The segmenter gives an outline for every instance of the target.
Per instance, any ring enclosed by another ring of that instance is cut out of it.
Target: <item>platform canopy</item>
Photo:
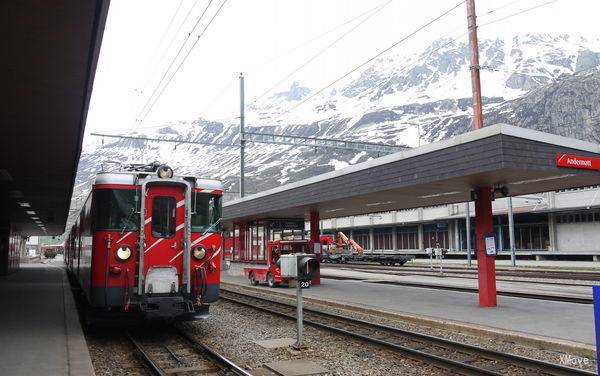
[[[321,219],[471,201],[471,190],[480,187],[505,187],[509,196],[513,196],[600,184],[599,161],[592,158],[600,158],[600,145],[504,124],[497,124],[448,139],[386,156],[248,196],[225,204],[223,211],[223,219],[226,224],[268,218],[309,218],[310,210],[318,210]],[[562,155],[585,157],[575,160]],[[562,167],[558,165],[567,165],[570,160],[573,167]]]
[[[42,224],[49,235],[63,233],[68,214],[74,181],[80,154],[85,124],[101,42],[109,5],[109,0],[17,0],[2,2],[0,6],[0,22],[2,33],[2,58],[0,62],[1,102],[0,119],[3,143],[0,152],[0,211],[10,216],[1,221],[25,235],[43,234]],[[32,217],[39,218],[39,226]]]

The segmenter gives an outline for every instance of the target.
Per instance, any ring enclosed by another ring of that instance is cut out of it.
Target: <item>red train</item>
[[[65,260],[72,278],[77,281],[85,295],[90,312],[123,312],[130,316],[137,314],[146,318],[175,319],[187,319],[208,313],[209,304],[217,300],[219,294],[221,251],[220,217],[221,213],[222,185],[219,181],[192,177],[176,177],[168,166],[156,162],[149,165],[126,165],[120,171],[99,173],[75,224],[72,228],[65,244]]]

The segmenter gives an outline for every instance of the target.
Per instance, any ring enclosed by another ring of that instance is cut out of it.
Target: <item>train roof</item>
[[[104,184],[137,185],[141,185],[144,180],[148,178],[152,178],[156,177],[156,172],[123,171],[113,172],[99,172],[96,177],[93,185]],[[208,190],[223,190],[223,186],[221,181],[214,179],[203,178],[190,176],[179,176],[175,175],[173,179],[182,179],[192,183],[194,183],[193,188]]]

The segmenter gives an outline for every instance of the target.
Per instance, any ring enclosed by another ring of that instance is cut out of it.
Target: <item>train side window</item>
[[[152,236],[156,238],[169,238],[175,236],[176,222],[176,201],[174,197],[164,196],[158,196],[153,198],[152,211]]]

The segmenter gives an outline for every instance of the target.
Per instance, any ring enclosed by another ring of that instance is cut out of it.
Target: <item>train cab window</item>
[[[152,207],[152,225],[151,229],[153,238],[169,238],[175,236],[176,226],[176,201],[174,197],[164,196],[158,196],[153,198]]]
[[[137,208],[139,194],[139,190],[133,189],[115,189],[99,188],[94,191],[93,203],[91,207],[93,214],[93,227],[97,230],[139,231],[139,216]]]
[[[219,221],[221,217],[221,195],[215,195],[195,192],[192,201],[193,212],[192,210],[191,222],[192,232],[200,232],[204,231],[217,232],[220,230]]]

